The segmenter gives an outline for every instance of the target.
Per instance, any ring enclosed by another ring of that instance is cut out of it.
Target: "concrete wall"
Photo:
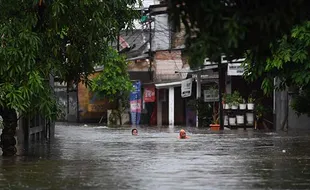
[[[275,119],[276,125],[275,129],[277,130],[281,130],[283,122],[285,122],[285,117],[287,110],[287,92],[283,91],[279,92],[276,92],[275,95]]]
[[[171,34],[170,29],[168,23],[168,14],[161,14],[155,16],[154,25],[154,36],[152,40],[153,44],[152,45],[152,49],[153,51],[164,50],[170,49],[171,46],[170,45]]]
[[[170,52],[168,51],[160,51],[156,52],[154,59],[154,61],[156,69],[155,74],[155,78],[157,82],[166,81],[177,80],[181,80],[181,74],[179,73],[175,73],[175,71],[181,70],[183,66],[183,62],[181,54],[181,51],[177,50],[174,50]]]
[[[294,110],[289,106],[291,100],[291,96],[287,95],[287,91],[282,91],[280,92],[276,92],[276,97],[275,95],[276,104],[275,102],[276,108],[275,112],[276,114],[276,128],[277,130],[281,130],[282,126],[283,121],[284,122],[286,113],[288,110],[288,119],[287,117],[288,123],[288,130],[301,129],[310,129],[310,118],[306,115],[302,115],[298,117]]]
[[[306,115],[301,115],[299,118],[295,112],[291,107],[289,107],[289,111],[288,124],[289,129],[310,129],[310,118]],[[289,96],[289,105],[291,101],[291,96]]]
[[[79,108],[79,112],[80,122],[93,122],[98,123],[103,115],[103,121],[100,122],[105,123],[107,122],[107,110],[110,109],[114,109],[115,105],[110,103],[107,99],[104,99],[99,97],[95,94],[90,91],[84,84],[80,83],[78,86],[78,90]],[[95,75],[90,76],[90,79],[91,78],[97,75],[98,73],[93,74]]]

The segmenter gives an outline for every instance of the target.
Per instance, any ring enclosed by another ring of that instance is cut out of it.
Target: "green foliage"
[[[310,2],[306,0],[277,0],[265,2],[264,0],[225,0],[221,1],[217,0],[169,0],[170,15],[176,26],[176,28],[180,28],[180,20],[184,23],[187,35],[187,48],[190,58],[190,62],[191,67],[196,67],[202,64],[204,59],[207,57],[213,61],[217,61],[220,55],[224,54],[231,59],[241,57],[243,57],[246,51],[252,51],[255,61],[265,56],[270,54],[269,47],[270,43],[275,42],[285,34],[289,33],[293,26],[309,18],[308,11],[310,6]]]
[[[257,64],[248,64],[247,68],[247,72],[252,74],[247,77],[252,80],[255,80],[259,77],[264,76],[265,78],[262,85],[265,93],[271,93],[274,88],[273,83],[273,78],[278,77],[282,82],[275,88],[279,89],[283,89],[289,86],[297,86],[299,87],[308,86],[310,81],[310,76],[309,72],[310,66],[309,55],[308,53],[310,45],[310,23],[308,21],[304,23],[293,28],[290,35],[285,35],[279,40],[275,43],[271,44],[270,48],[272,54],[265,58],[266,62],[260,62]]]
[[[0,32],[1,36],[0,45],[0,105],[3,107],[13,108],[23,114],[31,114],[40,113],[45,116],[51,118],[56,118],[56,101],[48,82],[50,74],[56,76],[62,81],[88,82],[87,78],[94,71],[93,68],[97,63],[104,64],[106,57],[110,51],[108,47],[111,42],[115,40],[118,32],[123,28],[132,26],[132,19],[136,17],[137,13],[133,8],[135,0],[111,0],[107,1],[95,0],[76,1],[70,0],[55,0],[53,1],[43,0],[40,6],[37,0],[32,1],[0,1],[1,10],[0,15]]]
[[[295,111],[298,116],[302,115],[300,114],[305,114],[309,116],[310,118],[310,112],[309,108],[310,104],[310,88],[306,88],[306,89],[301,91],[300,94],[294,96],[294,97],[291,102],[291,106]]]
[[[244,103],[244,101],[239,92],[237,91],[235,91],[231,94],[224,94],[223,99],[225,103],[231,106],[233,106],[231,105],[237,106],[242,103]]]
[[[119,54],[115,49],[109,48],[105,55],[104,53],[102,56],[103,57],[102,62],[98,63],[98,66],[103,66],[103,70],[95,77],[91,81],[90,89],[100,97],[105,98],[112,102],[117,102],[117,108],[112,111],[110,119],[113,119],[109,122],[114,123],[117,117],[122,125],[122,115],[127,108],[129,108],[129,95],[133,88],[132,83],[130,80],[129,75],[127,71],[127,63],[124,56]]]
[[[310,115],[310,108],[306,106],[310,104],[310,99],[308,99],[310,91],[309,92],[310,82],[310,58],[309,54],[310,42],[310,22],[308,21],[294,27],[290,35],[285,35],[276,43],[272,44],[270,48],[272,53],[273,54],[266,58],[266,63],[252,64],[248,64],[247,68],[247,72],[254,73],[248,76],[250,80],[254,80],[260,77],[264,77],[264,80],[262,84],[262,87],[265,93],[271,94],[274,88],[278,90],[282,90],[288,87],[293,87],[298,89],[302,89],[294,95],[292,102],[292,108],[299,114],[306,114]],[[275,86],[273,80],[275,77],[279,79],[279,84]],[[257,71],[260,70],[264,72],[258,73]]]
[[[262,88],[265,94],[270,95],[274,89],[281,90],[290,87],[296,87],[302,89],[298,95],[294,97],[295,101],[292,107],[299,113],[310,113],[310,109],[302,108],[301,101],[305,102],[303,106],[308,104],[307,99],[309,91],[310,73],[310,63],[309,59],[310,41],[310,17],[308,13],[310,6],[310,1],[304,0],[276,0],[267,2],[262,0],[225,0],[221,1],[215,0],[170,0],[169,5],[171,16],[178,29],[181,21],[185,24],[187,36],[187,51],[190,57],[189,60],[190,67],[199,67],[207,57],[213,61],[217,61],[220,55],[225,54],[229,59],[246,57],[246,71],[244,76],[247,80],[253,81],[263,77]],[[280,81],[278,85],[274,87],[274,79],[275,77]]]
[[[254,103],[255,101],[255,100],[252,96],[251,94],[248,98],[247,103]]]
[[[198,111],[198,120],[199,118],[198,124],[199,122],[199,127],[209,127],[213,120],[213,107],[211,103],[206,102],[205,103],[203,98],[198,98],[200,99],[195,99],[188,101],[188,106],[192,109],[196,111]]]
[[[104,98],[106,98],[112,101],[117,99],[122,96],[128,97],[127,96],[133,88],[127,70],[127,63],[122,55],[119,55],[117,51],[109,47],[109,52],[107,55],[103,55],[104,58],[100,64],[104,66],[103,71],[98,74],[92,81],[91,88],[92,91],[100,95]]]

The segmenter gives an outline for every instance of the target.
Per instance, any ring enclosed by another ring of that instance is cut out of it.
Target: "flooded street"
[[[310,189],[310,132],[305,132],[282,134],[266,132],[259,132],[238,130],[234,131],[214,132],[196,128],[185,128],[191,139],[178,140],[179,127],[139,127],[139,136],[131,136],[131,131],[129,127],[115,128],[108,128],[100,126],[90,126],[61,124],[56,126],[56,133],[54,143],[39,143],[31,146],[25,150],[25,155],[20,155],[13,158],[0,158],[0,189],[139,189],[170,189],[250,189]]]

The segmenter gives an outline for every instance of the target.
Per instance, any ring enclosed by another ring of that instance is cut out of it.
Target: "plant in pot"
[[[231,104],[231,109],[235,110],[238,109],[239,103],[239,101],[240,95],[238,91],[234,91],[232,95],[231,94],[231,99],[230,106]]]
[[[238,125],[240,125],[244,124],[244,115],[236,115],[236,120]]]
[[[222,93],[224,94],[222,94],[223,100],[222,104],[223,102],[223,109],[227,110],[231,108],[230,107],[228,103],[229,98],[229,94]]]
[[[231,108],[231,101],[232,97],[231,94],[223,94],[223,108],[226,109],[226,110]]]
[[[239,105],[239,109],[242,110],[246,110],[246,104],[244,99],[243,99],[240,95],[238,99]],[[244,115],[242,114],[238,114],[240,115],[236,115],[237,124],[240,125],[244,124]]]
[[[249,110],[253,110],[254,108],[254,103],[255,99],[250,95],[248,98],[247,105],[247,109]]]
[[[244,99],[240,96],[238,100],[239,104],[239,109],[241,110],[245,110],[247,106],[247,105]]]
[[[228,120],[230,126],[235,126],[236,124],[236,117],[234,116],[230,116],[229,115]]]
[[[254,119],[254,114],[253,112],[250,112],[246,113],[246,120],[248,125],[253,125]],[[247,105],[247,109],[249,110],[253,110],[254,108],[254,103],[255,99],[250,95],[248,98]]]
[[[212,123],[210,125],[210,129],[213,130],[218,130],[220,129],[219,120],[219,110],[216,105],[216,102],[214,102],[213,105],[212,121]]]
[[[243,100],[241,96],[237,97],[236,95],[237,102],[239,103],[239,108],[240,110],[244,110],[246,109],[246,105],[244,100]],[[244,116],[243,114],[240,114],[236,115],[236,121],[238,125],[240,125],[244,124]]]

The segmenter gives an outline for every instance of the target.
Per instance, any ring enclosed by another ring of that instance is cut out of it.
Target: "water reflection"
[[[151,189],[282,189],[305,189],[310,187],[310,153],[308,132],[294,132],[290,134],[282,134],[266,132],[245,131],[241,130],[233,131],[212,132],[204,129],[186,128],[187,134],[192,138],[184,140],[177,139],[180,127],[139,127],[139,136],[132,136],[130,127],[112,128],[105,127],[61,124],[57,126],[55,140],[50,143],[39,143],[24,147],[20,147],[22,155],[12,158],[0,158],[0,189],[7,189]]]

